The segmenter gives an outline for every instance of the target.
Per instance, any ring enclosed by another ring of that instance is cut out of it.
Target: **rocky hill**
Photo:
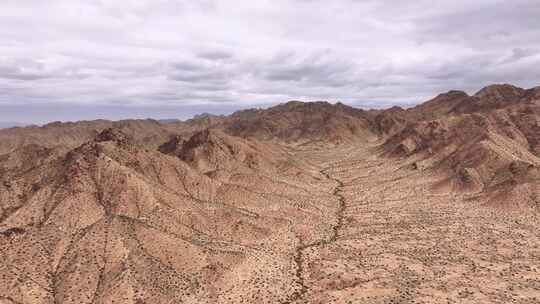
[[[115,122],[99,120],[0,130],[0,258],[0,303],[18,303],[346,303],[354,297],[366,302],[438,302],[437,293],[455,302],[466,297],[512,300],[505,286],[508,282],[523,294],[533,294],[539,289],[531,278],[536,274],[537,260],[531,244],[538,240],[538,222],[534,222],[540,210],[540,88],[522,89],[507,85],[495,85],[484,88],[472,96],[460,91],[449,91],[415,107],[365,111],[341,104],[290,102],[273,107],[240,111],[228,116],[202,115],[186,121],[127,120]],[[504,269],[518,258],[522,267]],[[495,284],[485,286],[486,277]]]
[[[240,163],[247,167],[262,164],[252,147],[240,139],[236,142],[220,132],[206,131],[194,135],[181,150],[182,154],[171,156],[138,144],[133,137],[116,128],[107,128],[88,141],[68,151],[29,144],[0,158],[0,196],[1,200],[0,247],[5,261],[0,268],[0,292],[8,299],[28,299],[40,303],[90,303],[94,301],[121,301],[126,296],[146,299],[151,302],[184,301],[200,297],[219,299],[227,294],[212,288],[216,279],[222,280],[228,292],[241,292],[242,285],[230,280],[238,271],[252,277],[263,268],[268,275],[280,277],[286,273],[291,266],[285,256],[274,256],[253,249],[255,245],[271,246],[273,232],[289,234],[283,212],[289,212],[289,222],[311,228],[302,233],[308,239],[323,227],[313,227],[316,218],[305,219],[304,212],[316,214],[326,209],[318,203],[293,212],[289,197],[276,197],[264,206],[251,205],[250,199],[259,195],[252,193],[257,187],[246,187],[254,178],[239,179],[233,184],[225,184],[204,174],[209,167],[223,164],[232,173],[244,173],[242,168],[232,167]],[[282,181],[264,180],[267,189],[281,192],[303,196],[313,186],[295,180],[290,185]],[[257,260],[264,258],[266,262],[274,261],[276,268],[272,269]],[[283,246],[289,241],[279,240]],[[276,172],[273,179],[280,178]]]
[[[481,90],[473,96],[452,92],[438,97],[424,104],[408,110],[402,117],[406,117],[401,130],[392,134],[383,145],[385,151],[393,155],[415,159],[415,167],[434,169],[448,176],[439,186],[447,185],[452,190],[466,190],[474,192],[486,199],[488,203],[513,205],[508,199],[510,193],[514,193],[516,204],[534,206],[538,204],[538,195],[540,155],[539,145],[540,135],[540,108],[537,88],[526,90],[507,85],[492,85]],[[520,192],[520,196],[515,196],[516,191]]]
[[[159,147],[159,150],[164,153],[175,156],[179,158],[206,175],[223,177],[228,176],[232,173],[253,173],[257,172],[272,173],[279,168],[280,163],[287,162],[287,154],[283,150],[276,146],[269,144],[264,144],[254,140],[248,140],[241,138],[228,135],[217,129],[205,129],[195,133],[190,138],[184,139],[174,135],[170,140]]]

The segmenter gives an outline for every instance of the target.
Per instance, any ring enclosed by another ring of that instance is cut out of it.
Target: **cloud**
[[[466,0],[440,1],[434,6],[431,1],[349,0],[287,0],[235,1],[235,5],[219,0],[189,1],[182,0],[96,1],[52,0],[46,2],[35,0],[4,0],[0,8],[0,120],[9,120],[5,110],[8,106],[20,108],[56,104],[65,107],[87,107],[94,110],[99,106],[113,106],[120,110],[129,107],[145,107],[160,115],[159,107],[178,109],[214,107],[234,109],[281,102],[292,99],[340,101],[365,107],[377,107],[418,103],[444,91],[460,88],[471,93],[492,82],[507,82],[526,87],[539,85],[540,43],[540,6],[536,1]],[[26,121],[39,119],[30,116]]]
[[[210,60],[227,60],[232,58],[233,57],[233,53],[227,51],[221,50],[215,49],[217,50],[210,50],[204,51],[198,54],[200,56],[199,57]]]
[[[256,75],[269,81],[301,83],[307,87],[320,86],[343,86],[348,84],[354,80],[349,77],[355,73],[351,70],[355,63],[339,58],[328,51],[311,54],[306,57],[298,56],[294,53],[280,54],[260,67],[263,67],[256,72]]]
[[[540,50],[536,49],[524,48],[516,48],[512,49],[511,54],[502,61],[502,63],[514,63],[523,59],[526,58],[534,56],[540,55]]]

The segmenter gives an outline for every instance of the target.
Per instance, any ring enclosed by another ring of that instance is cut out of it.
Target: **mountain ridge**
[[[161,122],[154,120],[55,122],[43,126],[0,130],[0,253],[5,262],[0,264],[0,302],[52,304],[57,303],[330,303],[339,297],[344,304],[356,287],[361,300],[406,299],[401,288],[405,279],[426,277],[430,280],[416,280],[424,295],[449,279],[454,285],[501,297],[508,295],[506,288],[483,286],[484,273],[473,270],[464,272],[462,259],[470,255],[467,266],[485,258],[490,251],[471,252],[469,241],[477,241],[477,231],[496,231],[490,241],[510,253],[510,261],[496,249],[497,258],[490,261],[498,269],[513,261],[516,252],[528,252],[526,244],[534,237],[540,212],[540,87],[525,90],[504,85],[486,87],[473,96],[459,91],[445,92],[416,107],[368,111],[341,104],[290,102],[265,109],[242,110],[227,116],[202,115],[186,121]],[[536,261],[534,252],[519,261],[528,267],[490,277],[495,282],[515,281],[525,288],[535,288],[525,278],[532,276]],[[440,277],[423,264],[433,263],[453,277]],[[442,251],[434,250],[441,239],[453,238]],[[452,252],[450,259],[443,258],[444,252]],[[505,247],[508,242],[520,248]],[[514,234],[508,227],[517,227]]]

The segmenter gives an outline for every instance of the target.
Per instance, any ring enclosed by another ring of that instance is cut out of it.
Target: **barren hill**
[[[267,143],[262,143],[254,139],[248,140],[238,137],[228,135],[217,129],[205,129],[195,133],[189,139],[182,139],[177,136],[173,136],[169,141],[160,146],[159,150],[164,153],[178,157],[199,171],[209,176],[225,178],[230,177],[231,174],[272,174],[277,172],[281,166],[291,160],[286,151],[282,148],[273,144]]]
[[[255,138],[261,140],[278,140],[288,142],[299,142],[322,141],[341,142],[354,141],[372,136],[374,131],[371,121],[372,117],[368,112],[338,103],[334,105],[326,102],[309,102],[292,101],[266,109],[251,109],[236,112],[227,117],[210,117],[206,116],[191,120],[189,123],[222,129],[227,133],[241,137]]]
[[[397,303],[536,303],[540,294],[538,261],[540,240],[540,88],[522,89],[508,85],[495,85],[484,88],[472,96],[458,90],[444,93],[414,108],[365,111],[341,104],[290,102],[270,108],[240,111],[228,116],[202,115],[186,121],[129,120],[116,122],[99,120],[0,130],[0,265],[0,304],[31,303]]]
[[[538,147],[540,132],[540,108],[537,97],[533,93],[536,89],[526,90],[507,85],[493,85],[480,90],[473,98],[463,93],[448,93],[452,95],[458,95],[458,98],[438,97],[409,111],[411,117],[419,117],[418,113],[425,114],[427,108],[431,108],[430,114],[443,112],[446,114],[432,114],[429,119],[406,123],[401,131],[395,133],[387,139],[383,146],[386,151],[394,155],[415,159],[414,167],[423,169],[430,168],[448,177],[436,186],[471,191],[491,203],[512,209],[519,205],[527,205],[538,209],[539,182],[538,169],[540,165],[540,155]],[[516,167],[525,168],[519,171]],[[516,199],[509,200],[510,196]]]

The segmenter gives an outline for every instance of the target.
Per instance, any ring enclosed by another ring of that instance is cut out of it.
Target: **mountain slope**
[[[274,140],[290,142],[315,142],[319,141],[341,143],[366,139],[374,136],[374,130],[371,123],[372,116],[369,112],[344,105],[340,103],[334,105],[326,102],[309,102],[292,101],[265,109],[250,109],[236,112],[229,116],[211,116],[207,115],[184,122],[192,126],[198,126],[202,128],[209,128],[222,129],[225,133],[236,136],[264,140]]]
[[[290,256],[298,237],[310,240],[328,228],[321,216],[333,208],[331,204],[317,202],[306,195],[327,187],[322,183],[316,188],[299,180],[287,184],[285,176],[278,181],[265,180],[266,189],[249,187],[249,181],[241,179],[225,184],[208,177],[177,157],[150,150],[119,129],[109,128],[97,134],[95,138],[69,151],[32,145],[20,147],[20,151],[4,155],[0,160],[1,182],[0,251],[5,262],[0,267],[0,293],[3,299],[13,299],[17,302],[54,303],[91,303],[95,302],[160,303],[183,301],[234,303],[229,297],[232,293],[246,298],[261,293],[255,282],[263,278],[280,278],[279,289],[264,292],[271,297],[277,297],[293,285],[292,277],[286,275],[295,270]],[[304,196],[305,205],[300,209],[292,202],[294,198]],[[252,204],[254,200],[269,200],[265,205]],[[246,284],[257,287],[257,289],[245,290]],[[245,278],[246,282],[237,282],[238,277]],[[320,201],[329,198],[321,193]],[[269,187],[275,190],[264,194]],[[280,195],[272,194],[279,189]]]
[[[537,89],[525,90],[507,85],[495,85],[480,90],[473,98],[460,94],[463,98],[451,100],[437,98],[421,106],[411,109],[413,113],[419,111],[424,114],[426,108],[431,108],[434,113],[446,113],[445,115],[431,114],[428,119],[408,123],[399,131],[388,138],[383,146],[384,150],[392,155],[412,158],[415,168],[429,168],[443,173],[444,180],[437,186],[455,191],[465,190],[475,192],[487,202],[512,208],[516,205],[538,208],[538,185],[540,181],[537,171],[540,164],[540,155],[538,147],[540,132],[540,107],[537,103],[538,100],[533,93]],[[516,203],[503,193],[514,193],[521,192]]]
[[[261,303],[346,302],[357,296],[364,301],[404,301],[414,297],[430,303],[438,299],[431,291],[448,292],[445,280],[462,289],[444,299],[461,299],[470,286],[498,299],[508,299],[507,282],[528,292],[534,289],[535,248],[540,201],[540,87],[526,90],[506,85],[494,85],[481,90],[473,96],[457,91],[449,91],[413,108],[364,111],[340,104],[291,102],[266,109],[241,111],[229,116],[203,115],[187,121],[161,123],[151,120],[102,121],[62,123],[0,131],[0,258],[0,303]],[[490,279],[494,286],[471,285],[471,277]],[[520,258],[519,279],[514,270],[503,268]],[[434,264],[444,266],[445,276],[433,271]],[[467,272],[463,271],[464,257],[476,248],[467,262]],[[488,260],[496,265],[487,272]],[[483,239],[487,230],[491,239]],[[523,259],[522,248],[529,253]]]

